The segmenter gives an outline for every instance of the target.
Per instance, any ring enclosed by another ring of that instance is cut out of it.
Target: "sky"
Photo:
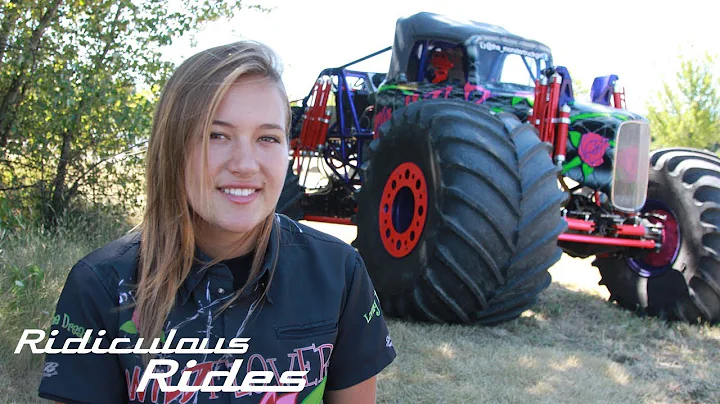
[[[720,55],[720,26],[711,2],[695,0],[669,1],[624,0],[555,2],[516,0],[431,0],[400,1],[396,0],[257,0],[245,4],[258,4],[273,10],[268,13],[243,9],[232,21],[217,21],[209,24],[191,38],[187,36],[179,39],[163,53],[166,59],[178,63],[200,50],[246,38],[264,42],[278,53],[284,65],[283,79],[291,99],[300,99],[308,94],[321,69],[341,65],[392,45],[396,19],[424,11],[498,25],[515,34],[542,42],[551,48],[555,65],[567,67],[574,81],[580,81],[587,90],[595,77],[616,73],[625,87],[628,109],[643,114],[664,80],[671,81],[678,66],[677,55],[697,56],[707,52]],[[360,70],[387,72],[391,52],[386,53],[352,68]],[[714,69],[720,75],[720,66]]]

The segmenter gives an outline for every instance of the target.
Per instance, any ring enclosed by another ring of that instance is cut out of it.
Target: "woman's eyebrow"
[[[212,124],[215,125],[227,127],[231,128],[235,128],[235,126],[228,122],[220,120],[213,120]]]
[[[285,130],[284,126],[272,123],[263,123],[265,124],[261,124],[258,128],[264,130],[279,130],[283,131]],[[213,120],[211,124],[230,128],[234,129],[235,127],[236,126],[228,122],[220,120]]]
[[[260,129],[275,129],[279,130],[284,131],[285,127],[277,124],[267,123],[265,123],[259,126]]]

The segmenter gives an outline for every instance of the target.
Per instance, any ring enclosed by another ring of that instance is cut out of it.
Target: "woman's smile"
[[[219,191],[230,201],[237,204],[248,204],[256,199],[262,190],[254,188],[220,188]]]

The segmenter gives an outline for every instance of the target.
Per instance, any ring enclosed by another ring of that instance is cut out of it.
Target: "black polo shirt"
[[[223,262],[202,270],[202,263],[211,261],[199,251],[198,262],[178,292],[176,305],[166,320],[165,335],[175,329],[175,344],[182,338],[208,338],[208,347],[215,347],[219,338],[225,338],[225,348],[230,338],[250,338],[248,352],[239,355],[217,354],[171,354],[158,357],[176,360],[180,365],[170,384],[177,386],[182,370],[192,370],[189,385],[200,386],[208,371],[228,371],[236,359],[244,359],[236,383],[240,385],[248,371],[271,371],[275,376],[269,386],[277,386],[283,372],[290,370],[308,370],[305,389],[298,393],[260,393],[160,392],[156,382],[152,380],[143,394],[136,390],[143,371],[141,358],[133,354],[47,354],[39,393],[41,397],[64,402],[97,403],[319,403],[325,391],[351,387],[377,374],[394,360],[396,355],[370,279],[360,255],[345,242],[277,214],[261,276],[254,279],[239,300],[219,315],[218,308],[234,294],[232,272]],[[94,329],[91,341],[98,337],[98,330],[107,330],[100,347],[107,347],[113,338],[130,338],[134,347],[138,334],[129,303],[134,301],[134,287],[140,238],[136,232],[115,241],[93,252],[78,262],[71,270],[57,305],[52,330],[59,330],[52,347],[62,347],[65,339],[82,337],[87,329]],[[268,288],[270,269],[277,254],[277,265]],[[267,298],[257,305],[258,298],[267,286]],[[186,362],[192,359],[198,363],[190,369],[186,369]]]

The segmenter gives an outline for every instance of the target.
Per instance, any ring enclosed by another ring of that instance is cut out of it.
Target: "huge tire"
[[[389,316],[442,323],[493,324],[515,318],[536,302],[538,294],[552,282],[547,270],[562,256],[556,240],[566,226],[560,215],[560,204],[565,199],[557,184],[558,168],[552,164],[549,145],[540,141],[535,130],[509,115],[494,116],[488,108],[457,100],[427,100],[414,103],[395,113],[390,121],[382,125],[380,139],[373,141],[369,163],[363,167],[365,178],[358,200],[358,236],[355,243],[366,263],[384,312]]]
[[[305,196],[303,187],[299,185],[299,177],[293,171],[291,162],[289,165],[284,184],[279,200],[276,206],[276,212],[283,214],[295,220],[300,220],[304,218],[304,209],[302,205]]]
[[[720,217],[720,159],[715,155],[697,150],[681,148],[670,148],[655,151],[651,155],[647,201],[642,211],[654,211],[662,216],[658,221],[664,222],[665,234],[661,250],[639,257],[599,257],[593,262],[599,269],[602,277],[601,284],[605,284],[611,295],[611,299],[623,307],[652,316],[695,323],[700,322],[716,323],[720,321]]]

